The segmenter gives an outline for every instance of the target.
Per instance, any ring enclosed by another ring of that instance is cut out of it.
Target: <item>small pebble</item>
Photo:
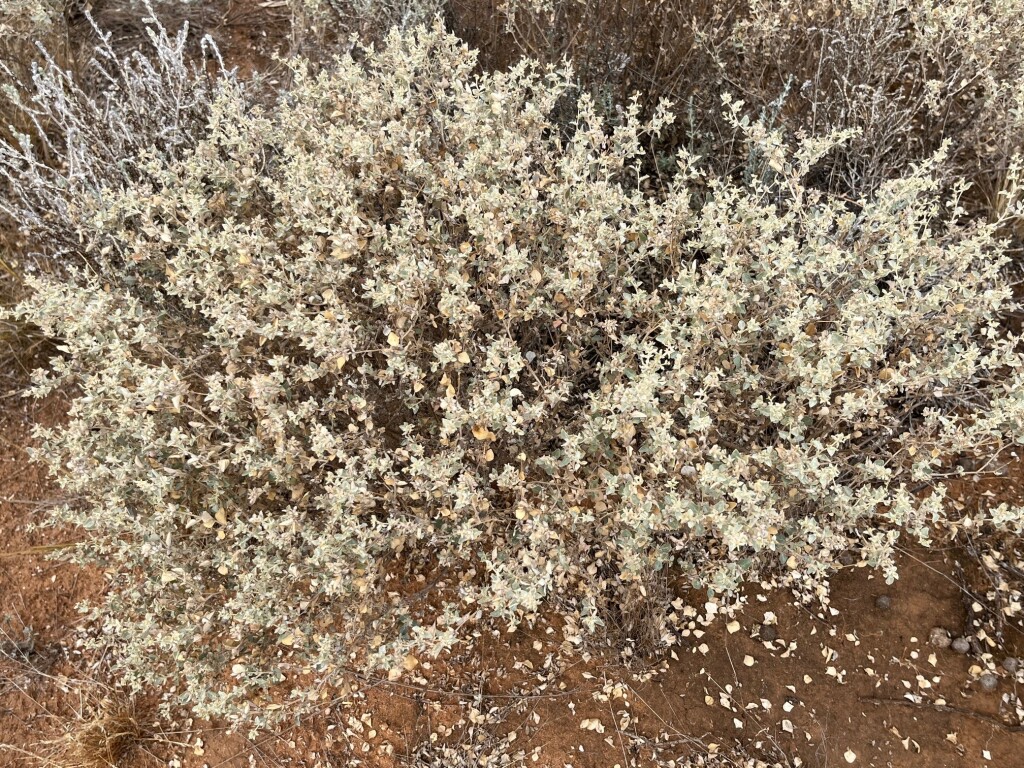
[[[963,637],[957,637],[956,639],[952,640],[951,645],[952,650],[960,654],[967,654],[970,649],[970,645],[967,639]]]
[[[993,673],[988,672],[983,674],[982,674],[979,680],[980,685],[983,690],[989,692],[993,691],[997,688],[998,682],[998,678]]]
[[[846,566],[850,566],[854,565],[857,561],[856,555],[852,552],[847,550],[842,552],[839,556],[839,561],[842,565]]]
[[[1011,674],[1016,674],[1016,673],[1020,667],[1020,659],[1013,657],[1007,657],[1002,660],[1002,668]]]
[[[892,602],[890,596],[882,595],[876,598],[875,603],[876,607],[880,610],[886,611],[890,609]]]
[[[762,641],[771,642],[778,638],[778,631],[774,625],[761,625],[759,632],[759,636]]]
[[[941,627],[936,627],[931,630],[929,637],[929,643],[935,647],[944,649],[950,647],[952,640],[949,632]]]

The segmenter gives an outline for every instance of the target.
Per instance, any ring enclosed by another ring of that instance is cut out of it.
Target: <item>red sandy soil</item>
[[[1000,706],[1003,695],[1019,693],[1024,681],[999,666],[1004,656],[1024,653],[1021,631],[1007,624],[1004,647],[992,651],[999,679],[995,691],[983,691],[977,680],[979,659],[927,644],[932,627],[944,627],[955,637],[964,631],[967,607],[962,586],[970,584],[975,562],[959,549],[910,549],[901,554],[901,578],[891,587],[867,567],[845,567],[831,581],[831,611],[816,600],[800,606],[786,590],[747,589],[746,606],[733,617],[720,617],[686,638],[653,666],[623,666],[614,653],[585,653],[567,641],[556,622],[495,636],[485,631],[474,650],[457,659],[424,661],[403,680],[365,679],[345,696],[339,694],[320,715],[252,740],[206,723],[143,723],[143,742],[119,766],[167,765],[176,758],[184,768],[250,766],[411,766],[444,744],[485,743],[516,733],[515,740],[498,751],[522,755],[522,764],[574,768],[655,765],[652,749],[658,748],[661,760],[710,750],[721,755],[749,755],[784,764],[799,757],[806,766],[846,766],[851,752],[856,766],[1019,766],[1023,731],[1014,715]],[[117,696],[104,686],[104,659],[75,650],[80,619],[74,605],[102,593],[103,574],[54,561],[38,551],[63,540],[51,530],[27,531],[60,492],[27,457],[31,423],[52,424],[62,417],[62,403],[55,399],[33,404],[9,397],[0,416],[0,609],[6,654],[0,656],[0,744],[0,766],[33,764],[26,754],[54,754],[49,742],[84,726],[100,701]],[[766,612],[775,613],[777,640],[759,640]],[[700,594],[680,594],[680,600],[694,607],[697,619],[705,614]],[[31,629],[32,649],[16,649],[25,626]],[[1015,466],[1002,489],[1017,488]]]

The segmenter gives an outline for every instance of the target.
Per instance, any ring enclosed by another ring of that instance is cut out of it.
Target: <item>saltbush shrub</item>
[[[557,610],[570,642],[599,630],[610,605],[670,572],[713,594],[725,593],[770,567],[813,578],[828,572],[840,551],[852,550],[893,578],[893,548],[904,531],[923,540],[960,513],[946,503],[945,488],[964,452],[992,462],[1020,441],[1024,416],[1024,358],[999,321],[1015,305],[994,223],[961,224],[962,211],[939,194],[932,159],[854,203],[817,192],[806,179],[849,135],[804,141],[791,153],[780,136],[727,103],[725,118],[746,141],[750,179],[715,178],[683,150],[670,184],[651,195],[638,171],[643,141],[672,119],[664,109],[641,121],[636,103],[610,128],[587,94],[578,99],[570,129],[552,118],[571,87],[570,73],[521,62],[505,73],[475,74],[476,53],[438,27],[391,35],[381,49],[358,50],[315,75],[295,61],[292,87],[268,110],[234,87],[218,88],[201,135],[181,152],[141,153],[129,174],[70,189],[75,203],[59,209],[80,241],[65,240],[61,276],[30,275],[33,292],[15,313],[60,340],[61,355],[36,376],[35,396],[61,389],[71,399],[66,424],[37,430],[43,458],[73,500],[50,521],[79,527],[85,536],[76,557],[106,567],[111,586],[94,613],[130,682],[163,686],[198,713],[266,723],[286,685],[296,708],[315,704],[348,668],[401,670],[470,640],[480,622],[511,626]],[[1019,525],[1020,512],[1002,507],[977,512],[971,524]]]

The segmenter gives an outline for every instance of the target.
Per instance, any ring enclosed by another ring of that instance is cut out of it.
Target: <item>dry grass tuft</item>
[[[85,693],[88,704],[70,716],[59,718],[63,734],[55,739],[42,740],[28,748],[0,742],[0,755],[4,752],[14,753],[27,763],[52,768],[123,768],[142,763],[140,759],[151,755],[145,745],[156,740],[145,725],[142,713],[135,699],[120,692],[103,687],[107,693],[98,701],[91,698],[95,693],[93,682],[78,681],[74,686],[78,693]]]
[[[147,764],[154,759],[149,746],[159,742],[172,743],[156,734],[152,709],[122,689],[102,681],[96,668],[66,674],[67,647],[49,644],[40,645],[32,630],[17,617],[0,617],[0,692],[14,690],[34,703],[33,730],[36,741],[9,743],[4,739],[12,734],[0,733],[0,757],[12,756],[23,764],[54,768],[119,768]],[[57,702],[41,696],[41,691],[63,691]]]
[[[92,717],[83,721],[77,728],[63,739],[63,764],[69,768],[118,768],[127,764],[132,755],[145,739],[145,730],[140,723],[138,711],[134,699],[118,696],[104,699]]]

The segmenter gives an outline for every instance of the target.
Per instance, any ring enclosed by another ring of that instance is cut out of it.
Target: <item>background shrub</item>
[[[71,58],[63,31],[59,5],[38,0],[4,0],[0,5],[0,83],[10,88],[14,81],[27,81],[31,75],[31,62],[36,59],[38,53],[33,44],[35,40],[45,41],[55,59],[67,64]],[[0,256],[4,265],[0,285],[6,288],[11,278],[15,279],[18,273],[14,266],[19,243],[17,227],[0,226]],[[14,132],[29,129],[31,124],[20,111],[15,108],[6,92],[0,92],[0,134],[8,143],[14,139]],[[4,186],[0,186],[5,197],[10,193]]]
[[[762,105],[784,93],[780,121],[790,129],[818,137],[845,128],[857,128],[859,134],[819,169],[829,188],[854,197],[872,193],[887,179],[933,154],[945,140],[951,141],[947,161],[940,170],[946,181],[964,176],[976,184],[971,203],[988,214],[999,207],[997,195],[1005,183],[1008,166],[1024,140],[1024,4],[1014,0],[975,4],[918,0],[908,3],[880,0],[785,0],[751,3],[749,14],[737,24],[730,40],[718,52],[731,82],[751,84],[745,94]]]
[[[73,4],[39,1],[6,0],[0,3],[0,278],[0,306],[9,307],[25,294],[23,270],[61,270],[65,253],[80,248],[77,212],[82,200],[98,193],[103,187],[138,179],[140,154],[149,153],[168,158],[190,145],[195,130],[203,128],[214,80],[206,71],[224,67],[209,38],[168,33],[161,24],[143,22],[144,3],[98,3],[97,13],[117,32],[102,32],[96,21]],[[5,388],[22,386],[24,373],[39,353],[53,352],[32,326],[6,319],[0,322],[0,380]],[[146,52],[136,46],[146,40]]]
[[[449,16],[454,30],[482,52],[487,67],[503,67],[525,55],[547,63],[571,58],[579,74],[579,87],[592,94],[605,117],[613,119],[639,91],[644,114],[650,115],[661,98],[676,104],[677,124],[652,147],[655,154],[682,145],[711,162],[719,173],[747,173],[746,145],[720,116],[718,97],[724,92],[745,101],[752,112],[788,136],[824,137],[837,130],[855,129],[859,132],[814,170],[813,185],[853,199],[873,194],[884,181],[904,175],[913,165],[931,157],[946,139],[951,142],[944,166],[935,170],[947,183],[965,177],[975,183],[964,203],[973,211],[998,219],[1012,159],[1024,142],[1024,5],[1018,0],[999,0],[978,4],[932,0],[754,0],[733,3],[579,0],[449,0]]]
[[[0,214],[6,218],[5,227],[21,232],[54,266],[69,252],[80,250],[81,207],[105,189],[135,182],[144,174],[144,161],[151,158],[168,162],[186,152],[204,131],[215,85],[238,87],[221,66],[219,76],[208,73],[201,60],[193,63],[186,53],[188,25],[172,36],[159,22],[148,26],[149,55],[139,49],[121,57],[106,35],[89,63],[90,84],[42,48],[42,63],[32,66],[29,80],[20,80],[12,70],[6,94],[26,130],[16,132],[0,144],[0,174],[5,194],[0,197]],[[201,47],[218,64],[219,54],[208,37]]]

